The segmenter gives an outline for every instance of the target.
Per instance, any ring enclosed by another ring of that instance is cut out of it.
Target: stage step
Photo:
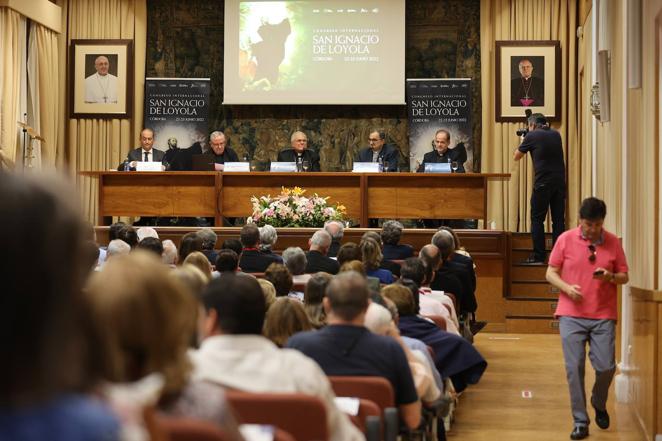
[[[537,298],[523,298],[515,299],[511,298],[506,301],[506,317],[525,316],[538,316],[552,318],[557,306],[557,301],[553,299]]]
[[[558,320],[553,318],[536,316],[506,316],[506,333],[520,333],[529,334],[533,333],[548,334],[558,334],[559,332],[558,328],[559,324]]]
[[[526,281],[546,281],[545,275],[547,270],[547,265],[524,265],[516,264],[511,266],[511,279],[513,282]]]
[[[511,283],[511,289],[507,298],[536,298],[557,299],[559,295],[559,290],[545,281],[515,281]]]
[[[512,250],[521,249],[532,250],[533,246],[531,237],[531,233],[512,233]],[[552,233],[545,233],[545,241],[546,248],[549,252],[552,247]]]

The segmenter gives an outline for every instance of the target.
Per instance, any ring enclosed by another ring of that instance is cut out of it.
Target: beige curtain
[[[35,142],[35,147],[39,149],[37,154],[42,166],[50,168],[63,165],[64,155],[64,123],[65,113],[63,95],[64,85],[61,81],[60,70],[65,64],[59,57],[59,38],[58,34],[39,24],[32,22],[30,31],[28,57],[28,70],[32,121],[31,124],[45,140],[40,143]]]
[[[512,231],[530,231],[530,200],[533,178],[533,169],[530,159],[526,158],[516,163],[512,159],[513,151],[520,142],[515,133],[521,124],[495,122],[495,40],[559,40],[561,48],[562,104],[562,121],[551,125],[560,132],[563,140],[568,171],[569,209],[566,218],[569,226],[575,225],[576,220],[579,174],[577,124],[577,92],[576,59],[577,47],[575,35],[577,24],[577,0],[481,0],[481,45],[482,145],[482,172],[511,173],[510,180],[490,183],[488,193],[488,219],[496,221],[497,228]]]
[[[66,145],[68,162],[73,173],[85,170],[106,170],[117,166],[137,141],[142,121],[144,90],[144,68],[146,37],[146,0],[63,0],[63,6],[66,11],[68,42],[73,39],[132,39],[134,43],[134,85],[132,118],[122,119],[69,119]],[[78,177],[78,185],[85,214],[90,222],[97,223],[97,202],[98,180],[86,177]],[[66,60],[66,47],[61,47],[60,56]]]
[[[21,76],[22,52],[25,48],[25,20],[16,12],[5,7],[0,7],[0,14],[0,146],[2,162],[6,161],[11,162],[15,161],[21,156],[20,143],[20,131],[17,125],[17,119],[23,120],[20,114]]]

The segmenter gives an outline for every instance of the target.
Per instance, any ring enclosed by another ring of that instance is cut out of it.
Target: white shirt
[[[419,298],[420,300],[419,305],[421,309],[421,314],[426,314],[423,312],[423,303],[432,300],[438,302],[446,311],[442,314],[447,320],[447,331],[459,335],[459,324],[454,305],[452,299],[445,295],[443,291],[434,291],[427,287],[421,287],[419,290]],[[450,314],[447,312],[450,308]]]
[[[212,382],[231,388],[255,393],[260,392],[284,393],[291,392],[309,394],[321,399],[327,410],[327,422],[331,441],[344,441],[365,440],[364,436],[351,422],[347,416],[338,409],[334,403],[335,396],[327,377],[315,362],[298,351],[291,349],[280,349],[268,339],[259,335],[223,335],[210,337],[203,341],[199,350],[192,352],[191,356],[194,366],[193,379]]]
[[[118,86],[117,77],[111,74],[103,75],[96,73],[85,78],[85,103],[99,103],[103,104],[118,103]]]
[[[148,151],[141,149],[141,156],[140,161],[147,162],[153,162],[153,150],[151,149]],[[147,157],[147,158],[149,160],[145,161],[145,156],[146,152],[148,156]]]

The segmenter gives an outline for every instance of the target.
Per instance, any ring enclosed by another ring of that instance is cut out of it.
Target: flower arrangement
[[[326,222],[332,220],[343,221],[347,209],[342,205],[332,205],[327,202],[328,197],[321,197],[314,193],[312,197],[303,196],[306,190],[299,187],[289,188],[282,187],[280,194],[274,197],[269,196],[251,197],[253,211],[247,222],[262,226],[267,224],[276,227],[323,227]]]

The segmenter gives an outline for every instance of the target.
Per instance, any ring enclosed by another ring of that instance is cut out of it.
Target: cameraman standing
[[[549,206],[551,210],[554,244],[565,228],[565,216],[564,218],[566,189],[565,180],[565,169],[561,136],[556,130],[551,129],[544,115],[539,113],[534,113],[528,117],[528,132],[520,145],[514,152],[514,160],[518,161],[530,152],[533,162],[535,173],[534,187],[531,198],[531,230],[534,253],[521,263],[532,264],[544,264],[546,259],[544,229],[544,223]]]

